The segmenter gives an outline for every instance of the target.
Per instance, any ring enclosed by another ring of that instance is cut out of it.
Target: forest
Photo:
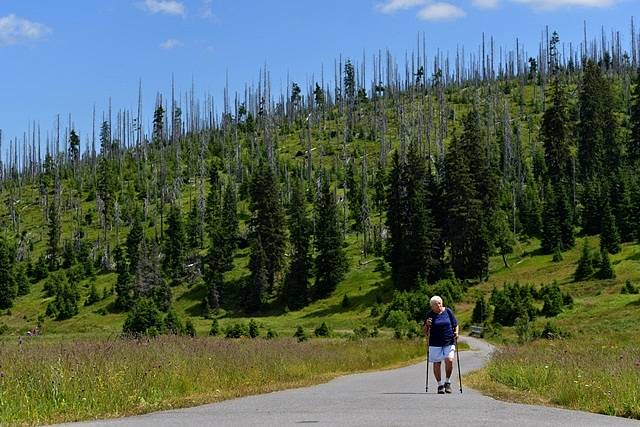
[[[399,294],[426,288],[459,300],[463,291],[490,278],[490,257],[499,256],[506,268],[516,242],[538,239],[538,254],[552,254],[555,262],[576,245],[576,237],[599,235],[599,248],[584,247],[575,280],[611,278],[615,274],[609,259],[624,243],[640,241],[640,106],[639,39],[632,20],[630,46],[623,47],[619,31],[569,44],[547,28],[535,53],[528,53],[516,40],[515,49],[499,47],[484,37],[476,52],[459,49],[452,58],[441,53],[428,57],[423,36],[401,65],[389,52],[380,51],[371,58],[336,58],[332,79],[323,75],[306,83],[288,82],[286,93],[273,94],[269,70],[261,70],[258,85],[232,95],[226,87],[220,110],[213,98],[197,99],[194,89],[181,96],[158,94],[149,120],[140,101],[136,110],[93,111],[93,133],[82,139],[70,118],[58,117],[55,129],[43,131],[34,122],[20,139],[0,140],[1,165],[0,307],[7,317],[37,285],[43,290],[33,320],[4,330],[13,332],[74,318],[83,307],[108,299],[104,313],[121,313],[123,334],[196,333],[190,318],[262,315],[295,311],[332,295],[353,266],[371,262],[390,273],[390,284]],[[185,313],[176,313],[174,294],[187,291],[198,299]]]

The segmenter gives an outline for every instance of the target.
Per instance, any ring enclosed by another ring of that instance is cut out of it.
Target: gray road
[[[161,412],[135,417],[76,424],[84,426],[146,426],[153,427],[176,426],[278,426],[313,424],[332,426],[427,426],[434,425],[451,426],[460,425],[489,426],[640,426],[640,421],[544,407],[500,402],[467,388],[460,395],[456,376],[455,393],[448,395],[435,395],[436,386],[430,373],[429,393],[425,394],[425,365],[423,363],[399,369],[341,377],[322,385],[242,398],[191,408]],[[460,353],[461,365],[463,373],[479,368],[488,359],[491,348],[482,341],[464,337],[474,350]]]

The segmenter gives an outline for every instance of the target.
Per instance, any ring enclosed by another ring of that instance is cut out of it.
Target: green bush
[[[156,336],[163,331],[163,323],[161,315],[155,304],[152,300],[145,298],[140,298],[135,304],[125,320],[123,327],[123,333],[131,335],[143,335]]]
[[[218,319],[213,319],[210,329],[209,334],[211,336],[218,336],[220,332],[220,329]]]
[[[249,336],[249,332],[248,328],[245,324],[241,323],[235,323],[226,329],[225,334],[225,338],[236,338],[247,337]]]
[[[255,338],[259,336],[260,334],[259,330],[258,325],[255,320],[251,319],[248,326],[248,334],[250,338]]]
[[[196,336],[196,332],[195,327],[191,319],[187,319],[184,330],[185,335],[192,337],[194,337]]]
[[[306,341],[308,338],[308,337],[303,327],[301,326],[297,326],[296,330],[293,336],[294,337],[298,339],[298,342]]]
[[[326,323],[327,322],[322,322],[322,324],[314,330],[314,332],[315,336],[320,337],[329,337],[330,335],[330,330]]]
[[[638,287],[634,286],[629,280],[626,280],[625,284],[622,288],[621,293],[624,294],[637,294],[640,292],[639,291]]]

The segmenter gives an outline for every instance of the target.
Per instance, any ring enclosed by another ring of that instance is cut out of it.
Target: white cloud
[[[419,19],[430,21],[452,20],[466,16],[466,13],[460,8],[454,5],[447,3],[432,3],[420,10],[417,15]]]
[[[163,49],[169,50],[181,46],[182,44],[181,42],[175,39],[167,39],[167,40],[161,43],[160,46]]]
[[[34,22],[18,17],[14,13],[0,18],[0,47],[12,45],[20,43],[24,41],[34,41],[42,38],[47,34],[51,32],[50,28],[42,24]]]
[[[145,0],[142,5],[144,9],[154,14],[159,13],[174,15],[185,15],[185,8],[183,3],[175,0]]]
[[[384,3],[380,3],[376,5],[376,9],[380,12],[387,14],[395,13],[396,11],[408,9],[425,4],[428,0],[388,0]]]
[[[565,7],[577,6],[584,7],[590,7],[603,8],[612,6],[617,3],[618,0],[512,0],[518,3],[529,5],[535,9],[542,10],[550,10]]]
[[[499,0],[472,0],[472,4],[476,7],[484,9],[489,9],[494,8],[498,6]]]

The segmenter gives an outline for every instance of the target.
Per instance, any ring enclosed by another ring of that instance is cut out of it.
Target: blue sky
[[[242,90],[245,83],[257,82],[259,69],[266,64],[271,74],[273,89],[277,92],[286,85],[287,76],[303,85],[314,73],[317,79],[324,63],[325,79],[333,75],[333,61],[341,54],[359,61],[366,51],[369,71],[372,52],[388,48],[399,58],[414,49],[419,31],[426,33],[428,53],[433,54],[437,48],[454,52],[457,44],[476,50],[483,31],[504,46],[513,47],[517,36],[533,54],[545,25],[559,32],[562,41],[579,42],[582,38],[582,22],[586,19],[590,35],[599,34],[602,25],[608,33],[612,29],[621,31],[625,45],[629,43],[630,19],[634,13],[639,21],[640,0],[327,0],[319,2],[299,0],[248,1],[244,0],[0,0],[0,127],[3,131],[3,158],[6,154],[8,138],[22,137],[30,121],[40,122],[43,133],[53,131],[56,114],[60,114],[63,122],[71,115],[84,143],[91,130],[92,109],[95,103],[98,117],[107,109],[109,96],[115,111],[120,108],[136,110],[138,81],[142,80],[146,118],[148,122],[156,92],[170,94],[171,76],[173,72],[177,93],[189,91],[193,79],[197,94],[210,93],[221,102],[227,72],[231,90]]]

